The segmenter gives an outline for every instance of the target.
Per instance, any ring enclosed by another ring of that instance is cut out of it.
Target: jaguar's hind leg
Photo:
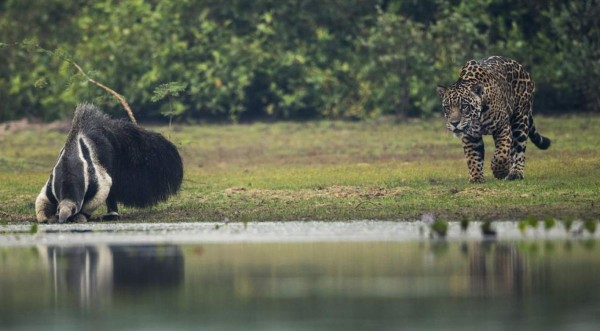
[[[511,128],[512,134],[511,157],[511,166],[510,171],[506,179],[509,180],[513,180],[524,179],[525,154],[528,137],[529,128],[528,125],[528,115],[524,115],[520,121],[513,123]]]

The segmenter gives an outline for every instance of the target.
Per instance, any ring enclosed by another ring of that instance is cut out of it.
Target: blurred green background
[[[362,119],[393,115],[401,118],[432,115],[439,109],[435,86],[454,82],[462,65],[469,59],[500,55],[514,58],[530,70],[537,84],[535,113],[600,112],[598,85],[600,81],[600,0],[563,1],[511,0],[377,0],[196,0],[113,1],[109,0],[7,0],[0,3],[0,121],[24,118],[56,119],[71,116],[75,103],[87,101],[99,104],[109,113],[124,115],[121,107],[110,95],[85,81],[62,57],[71,58],[84,67],[91,77],[111,87],[125,96],[140,120],[163,120],[165,113],[176,114],[181,121],[220,121],[332,119]],[[155,89],[168,82],[177,82],[186,87],[178,97],[153,100]],[[51,55],[30,45],[36,45],[55,52]]]

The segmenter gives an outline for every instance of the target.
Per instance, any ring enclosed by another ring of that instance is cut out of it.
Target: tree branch
[[[75,62],[71,60],[65,59],[64,60],[71,64],[91,83],[103,89],[114,96],[121,104],[125,109],[131,121],[137,126],[137,122],[129,105],[123,96],[118,93],[112,89],[108,87],[103,84],[96,81],[87,75],[83,69]]]

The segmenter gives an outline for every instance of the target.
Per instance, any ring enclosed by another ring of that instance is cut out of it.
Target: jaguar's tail
[[[551,140],[548,138],[538,133],[535,126],[533,120],[533,118],[530,114],[529,119],[529,137],[534,144],[539,148],[543,150],[549,148],[551,144]]]

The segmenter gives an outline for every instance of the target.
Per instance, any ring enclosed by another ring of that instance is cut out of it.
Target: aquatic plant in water
[[[584,227],[586,231],[587,231],[591,234],[593,234],[596,232],[597,226],[597,221],[593,220],[586,220],[584,223]]]
[[[445,238],[447,234],[448,226],[448,222],[443,220],[435,220],[431,225],[431,230],[433,235],[434,232],[436,236],[440,238]]]
[[[525,235],[528,225],[528,222],[525,220],[523,219],[518,222],[518,228],[523,236],[524,235]]]
[[[29,231],[30,235],[31,233],[32,235],[37,233],[38,231],[38,224],[36,223],[34,223],[31,227]]]
[[[492,225],[492,221],[488,220],[481,225],[481,227],[482,233],[484,237],[490,238],[491,237],[495,237],[497,234],[496,230],[494,229]]]
[[[556,223],[555,219],[551,217],[547,217],[545,218],[544,219],[544,228],[547,232],[548,231],[555,227]]]
[[[562,221],[562,222],[566,232],[570,232],[571,229],[573,224],[573,219],[571,218],[567,218]]]
[[[525,220],[526,220],[529,226],[535,229],[536,229],[538,225],[538,221],[537,217],[533,215],[529,215]]]
[[[469,226],[470,221],[467,217],[463,217],[460,222],[461,231],[466,232]]]

